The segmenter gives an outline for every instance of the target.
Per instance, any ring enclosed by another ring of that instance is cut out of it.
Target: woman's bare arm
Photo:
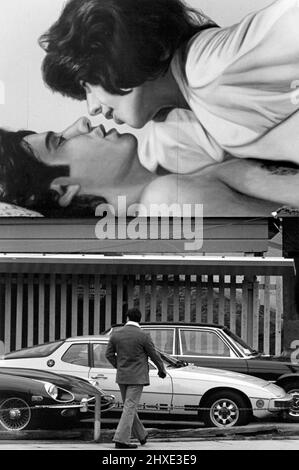
[[[299,208],[299,167],[285,164],[280,162],[274,163],[259,161],[257,160],[233,159],[215,166],[214,171],[215,175],[221,181],[233,189],[243,194],[253,197],[297,208]]]

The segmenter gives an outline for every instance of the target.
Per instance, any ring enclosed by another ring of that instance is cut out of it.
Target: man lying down
[[[203,204],[204,217],[220,217],[269,216],[282,205],[299,208],[299,169],[296,165],[285,161],[281,164],[275,155],[276,162],[272,162],[265,150],[265,161],[259,159],[260,155],[253,155],[249,158],[235,158],[226,154],[199,129],[192,125],[192,113],[184,110],[172,110],[164,123],[150,123],[139,145],[135,136],[131,134],[121,134],[113,128],[107,132],[102,124],[94,128],[84,116],[62,132],[41,132],[0,130],[0,201],[20,206],[40,213],[45,216],[71,217],[94,216],[96,208],[105,201],[114,207],[116,216],[124,216],[128,207],[134,204],[141,204],[150,211],[152,204]],[[120,195],[126,203],[119,208],[118,202]],[[267,148],[265,135],[265,144],[261,144],[261,153]],[[172,138],[173,131],[177,134],[175,145]],[[281,142],[278,151],[284,152]],[[157,136],[160,131],[164,138]],[[290,153],[295,151],[290,145]]]

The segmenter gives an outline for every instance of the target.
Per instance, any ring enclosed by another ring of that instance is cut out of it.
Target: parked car
[[[250,375],[271,381],[280,386],[287,392],[294,396],[294,404],[289,415],[289,421],[299,422],[299,363],[292,363],[289,357],[281,356],[266,356],[253,349],[240,338],[224,326],[212,324],[184,323],[147,323],[140,326],[150,334],[152,339],[158,349],[176,358],[199,366],[223,369]],[[114,325],[103,333],[109,335],[113,329],[121,327],[123,325]]]
[[[206,425],[220,427],[228,427],[248,423],[252,417],[262,418],[284,410],[288,411],[292,404],[292,397],[281,388],[264,380],[233,372],[190,365],[162,353],[163,360],[167,369],[167,377],[163,380],[158,377],[156,366],[149,360],[150,386],[144,388],[140,405],[141,411],[148,415],[159,415],[165,419],[193,417],[202,420]],[[28,348],[5,355],[4,360],[0,361],[0,367],[23,367],[50,370],[63,374],[70,374],[92,380],[98,380],[105,392],[116,396],[116,406],[112,409],[111,413],[119,414],[122,404],[120,393],[115,381],[116,371],[107,360],[105,356],[109,335],[103,336],[81,336],[34,347]]]
[[[9,367],[10,368],[0,368],[0,429],[8,431],[19,431],[41,427],[49,427],[63,421],[78,419],[94,411],[95,394],[100,392],[102,409],[107,410],[114,406],[114,397],[108,395],[94,386],[85,379],[57,374],[53,372]]]

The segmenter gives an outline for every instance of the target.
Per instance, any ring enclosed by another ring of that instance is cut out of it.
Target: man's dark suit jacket
[[[106,352],[106,357],[113,366],[117,369],[116,380],[117,384],[136,385],[149,385],[149,371],[148,358],[150,358],[158,368],[159,372],[165,372],[165,367],[160,355],[154,345],[150,336],[137,326],[129,324],[113,332],[109,341]]]

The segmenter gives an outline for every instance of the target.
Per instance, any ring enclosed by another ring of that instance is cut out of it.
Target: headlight
[[[58,395],[58,388],[54,384],[46,382],[44,385],[45,389],[49,396],[55,400],[57,399]]]

